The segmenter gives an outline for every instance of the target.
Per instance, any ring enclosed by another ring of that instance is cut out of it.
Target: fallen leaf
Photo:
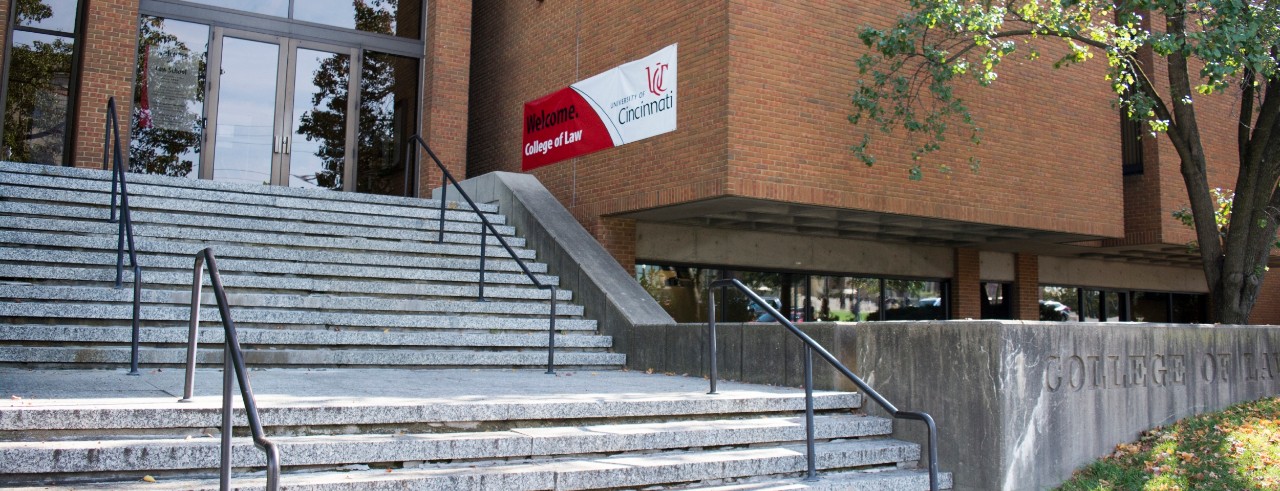
[[[149,475],[145,475],[142,479],[144,482],[153,483],[157,482],[155,478]]]
[[[17,395],[11,395],[11,399],[16,400],[20,400],[23,398]]]

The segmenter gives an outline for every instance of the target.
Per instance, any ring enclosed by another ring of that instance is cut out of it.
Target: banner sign
[[[640,140],[676,130],[677,78],[677,45],[673,44],[640,60],[627,63],[525,104],[522,149],[522,169],[526,171],[574,157]]]

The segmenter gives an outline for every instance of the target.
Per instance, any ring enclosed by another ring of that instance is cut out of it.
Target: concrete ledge
[[[476,203],[498,203],[500,212],[508,217],[508,223],[516,227],[527,240],[526,247],[536,250],[540,259],[558,276],[562,287],[573,290],[587,317],[598,320],[601,332],[614,338],[616,351],[629,354],[637,344],[637,338],[633,338],[636,325],[675,325],[674,321],[652,298],[576,220],[535,177],[524,174],[495,172],[466,180],[460,185]],[[432,196],[439,196],[441,189],[436,189]]]
[[[1134,440],[1141,431],[1199,413],[1220,410],[1232,404],[1280,394],[1280,328],[1255,326],[1168,325],[1139,323],[1060,323],[997,321],[946,321],[857,324],[858,344],[852,368],[900,408],[930,412],[936,418],[941,435],[940,455],[944,468],[965,470],[957,475],[956,489],[1043,489],[1057,485],[1078,467],[1111,452],[1116,444]],[[896,425],[896,437],[922,442],[923,431],[908,425]]]
[[[901,410],[929,412],[937,421],[940,439],[939,453],[942,469],[957,470],[956,490],[1045,489],[1058,485],[1079,467],[1113,451],[1115,445],[1134,440],[1140,432],[1196,414],[1219,410],[1234,404],[1280,394],[1280,327],[992,321],[806,323],[799,326]],[[802,387],[802,345],[781,327],[771,324],[717,324],[720,379],[795,387]],[[628,353],[628,365],[634,369],[707,376],[706,324],[682,324],[671,326],[640,326],[634,333],[645,342]],[[854,390],[849,382],[815,359],[815,385],[821,389]],[[924,426],[914,422],[895,422],[895,438],[925,443]],[[863,405],[870,415],[885,415],[876,404]]]

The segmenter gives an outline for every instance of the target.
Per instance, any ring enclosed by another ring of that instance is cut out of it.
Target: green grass
[[[1063,491],[1108,490],[1280,490],[1280,397],[1273,397],[1234,406],[1223,411],[1191,417],[1170,426],[1153,429],[1145,433],[1135,442],[1118,445],[1112,454],[1077,471],[1073,477],[1058,489]]]

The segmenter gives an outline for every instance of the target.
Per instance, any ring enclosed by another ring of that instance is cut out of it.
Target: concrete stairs
[[[821,391],[815,395],[819,482],[805,483],[799,479],[806,467],[802,391],[724,382],[717,395],[707,395],[703,379],[620,371],[561,371],[557,377],[534,370],[265,369],[252,372],[267,436],[280,447],[286,489],[438,489],[443,490],[650,489],[927,489],[927,475],[913,467],[921,452],[917,445],[890,439],[891,421],[857,413],[859,394]],[[195,402],[178,403],[172,394],[181,390],[181,370],[166,370],[128,378],[116,370],[76,375],[75,383],[101,390],[121,384],[152,385],[151,391],[117,389],[111,404],[91,404],[91,398],[20,399],[0,410],[0,486],[39,489],[138,489],[147,475],[156,481],[144,489],[217,489],[219,371],[207,369],[198,372]],[[246,436],[238,436],[232,451],[236,488],[262,487],[265,458]],[[0,376],[54,385],[73,374],[10,370]]]
[[[214,246],[250,366],[443,366],[532,367],[546,364],[549,291],[536,289],[494,237],[486,251],[486,302],[476,302],[479,259],[480,222],[474,213],[450,202],[443,243],[438,243],[438,201],[251,186],[131,174],[130,193],[140,263],[143,267],[142,364],[174,365],[184,362],[194,253],[205,247]],[[0,169],[0,342],[0,363],[65,367],[116,367],[128,362],[132,291],[114,288],[117,224],[107,223],[110,185],[106,172],[5,163]],[[557,363],[567,367],[620,368],[625,356],[608,352],[610,338],[595,334],[595,322],[582,318],[583,307],[572,304],[572,291],[558,291]],[[557,284],[509,225],[497,227],[541,281]],[[204,294],[202,343],[220,343],[222,334],[212,294]],[[198,363],[213,364],[222,359],[219,347],[211,344],[199,352]],[[482,206],[493,224],[506,222],[493,206]]]
[[[128,269],[123,289],[114,289],[116,226],[106,222],[110,175],[98,171],[0,163],[0,489],[218,489],[222,328],[206,288],[194,401],[180,402],[194,252],[211,245],[217,254],[267,436],[280,447],[285,489],[559,490],[563,489],[872,490],[928,489],[928,474],[917,468],[921,447],[890,438],[892,421],[861,414],[859,394],[821,391],[816,395],[819,481],[804,482],[805,457],[802,390],[723,382],[712,396],[704,379],[625,371],[625,358],[573,302],[574,292],[558,290],[556,375],[545,374],[549,292],[535,288],[491,236],[485,302],[475,302],[480,234],[476,216],[459,205],[449,203],[443,243],[439,243],[436,201],[252,186],[130,174],[131,198],[143,276],[142,376],[126,376],[132,294]],[[262,489],[265,459],[248,438],[243,414],[238,408],[232,461],[235,489]],[[523,259],[537,259],[511,226],[499,228]],[[533,261],[529,266],[544,282],[559,283],[547,266]],[[491,222],[507,223],[493,206],[481,205]]]

